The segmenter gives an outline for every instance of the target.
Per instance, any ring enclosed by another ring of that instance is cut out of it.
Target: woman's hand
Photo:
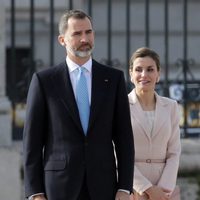
[[[150,200],[169,200],[169,196],[170,198],[169,194],[171,191],[161,188],[157,186],[153,186],[149,188],[144,192],[148,195],[149,199]]]

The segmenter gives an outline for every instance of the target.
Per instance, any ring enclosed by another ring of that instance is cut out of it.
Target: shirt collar
[[[75,70],[79,67],[81,67],[74,62],[67,56],[66,58],[66,62],[69,69],[69,71],[70,73]],[[92,59],[90,56],[90,58],[87,62],[82,65],[85,69],[91,73],[92,67]]]

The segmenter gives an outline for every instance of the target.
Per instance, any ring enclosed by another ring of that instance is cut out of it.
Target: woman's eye
[[[153,72],[154,70],[155,69],[151,68],[147,70],[150,72]]]
[[[142,72],[142,69],[138,68],[136,68],[135,71],[140,72]]]

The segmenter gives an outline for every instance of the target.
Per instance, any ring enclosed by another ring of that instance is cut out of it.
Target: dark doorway
[[[10,99],[12,103],[12,123],[13,127],[12,130],[12,134],[13,140],[21,140],[22,138],[22,133],[25,115],[25,103],[29,84],[30,80],[30,49],[28,48],[16,48],[15,51],[15,58],[14,65],[12,65],[11,54],[11,48],[8,48],[6,54],[6,87],[7,85],[6,91],[7,95]]]

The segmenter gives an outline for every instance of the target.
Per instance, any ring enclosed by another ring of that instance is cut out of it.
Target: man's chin
[[[89,56],[91,56],[92,51],[83,52],[79,51],[77,53],[76,51],[76,56],[81,58],[85,58]]]

